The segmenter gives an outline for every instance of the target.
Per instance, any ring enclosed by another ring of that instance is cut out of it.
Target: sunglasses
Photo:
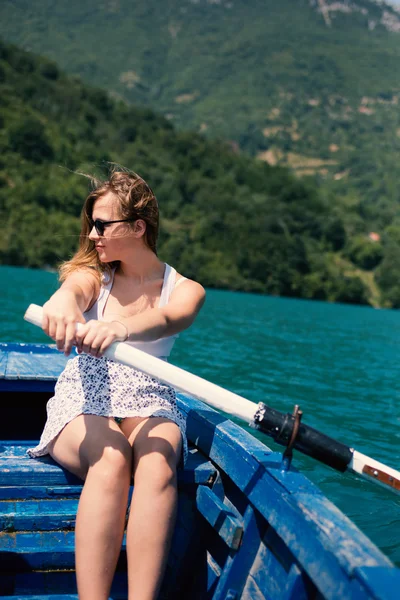
[[[128,222],[132,222],[136,220],[137,219],[124,219],[118,220],[106,221],[99,219],[94,219],[96,220],[89,219],[89,223],[92,230],[94,226],[99,237],[104,235],[105,228],[114,223]]]

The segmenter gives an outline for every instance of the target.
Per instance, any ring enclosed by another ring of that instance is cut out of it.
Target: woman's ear
[[[140,220],[135,221],[134,226],[134,232],[136,233],[137,237],[139,237],[143,236],[146,230],[146,224],[144,220],[138,219]]]

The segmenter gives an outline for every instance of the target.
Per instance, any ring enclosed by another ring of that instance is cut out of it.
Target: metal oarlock
[[[282,470],[289,470],[290,468],[293,456],[293,448],[295,444],[299,431],[300,427],[300,423],[303,413],[299,408],[299,405],[295,405],[293,411],[292,415],[293,419],[293,426],[292,433],[282,457]]]

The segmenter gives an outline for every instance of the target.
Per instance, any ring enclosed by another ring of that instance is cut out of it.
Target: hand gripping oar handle
[[[239,418],[273,438],[276,442],[285,446],[289,445],[339,471],[350,470],[391,490],[400,493],[400,473],[395,470],[364,455],[301,423],[293,437],[294,415],[285,415],[260,402],[258,406],[249,400],[151,355],[122,342],[115,342],[103,353],[107,358],[135,368],[173,387],[177,390],[191,395],[221,411]],[[41,328],[43,308],[32,303],[25,312],[24,319]],[[78,329],[82,324],[77,324]]]

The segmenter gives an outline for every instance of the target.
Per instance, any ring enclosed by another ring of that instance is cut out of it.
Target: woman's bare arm
[[[188,328],[194,321],[205,301],[205,289],[198,283],[191,280],[186,280],[174,290],[167,305],[161,308],[155,308],[134,316],[118,318],[127,328],[128,338],[131,341],[150,341],[176,334]]]
[[[152,341],[178,333],[189,327],[195,319],[205,300],[205,290],[201,285],[191,280],[187,280],[180,285],[178,289],[174,290],[168,303],[165,307],[148,310],[131,317],[125,317],[117,314],[109,315],[107,321],[92,320],[87,323],[75,333],[74,342],[79,353],[84,352],[96,357],[101,357],[109,346],[116,341]]]
[[[76,323],[85,323],[83,313],[91,304],[98,295],[100,285],[97,277],[87,269],[81,269],[70,275],[61,286],[49,299],[43,306],[43,316],[42,327],[45,333],[55,340],[59,350],[69,355],[75,340]]]

